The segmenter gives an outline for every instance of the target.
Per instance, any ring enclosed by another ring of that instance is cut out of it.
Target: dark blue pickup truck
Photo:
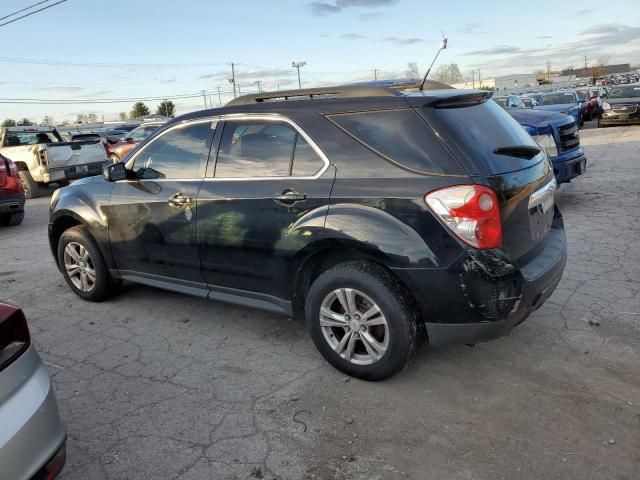
[[[540,146],[545,150],[553,165],[557,184],[570,182],[574,178],[586,172],[586,159],[583,149],[580,144],[580,134],[574,117],[560,113],[518,108],[506,108],[507,112],[522,125]]]

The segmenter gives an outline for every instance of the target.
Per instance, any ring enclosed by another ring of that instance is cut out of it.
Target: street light
[[[447,48],[447,41],[448,41],[446,37],[442,36],[442,38],[440,42],[439,43],[439,48],[434,58],[434,59],[428,69],[420,85],[419,90],[423,90],[424,89],[424,85],[430,72],[430,71],[439,55],[441,51]]]
[[[301,61],[303,62],[292,62],[292,67],[297,69],[298,81],[299,85],[299,89],[302,89],[301,85],[300,68],[305,66],[306,65],[306,61]]]

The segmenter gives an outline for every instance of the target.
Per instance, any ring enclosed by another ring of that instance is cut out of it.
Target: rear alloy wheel
[[[64,232],[59,241],[57,250],[59,267],[67,283],[74,292],[83,299],[91,301],[101,301],[111,296],[117,289],[117,283],[113,281],[105,264],[100,251],[94,239],[82,225],[68,229]]]
[[[345,360],[357,365],[370,365],[381,359],[387,351],[389,336],[388,325],[386,319],[379,306],[365,294],[356,289],[342,288],[330,292],[325,298],[320,309],[320,324],[324,337],[336,354]]]
[[[379,265],[364,261],[354,261],[340,264],[322,273],[312,284],[307,295],[305,307],[305,316],[312,340],[324,358],[336,368],[352,376],[368,380],[381,380],[396,373],[405,367],[415,350],[417,338],[417,314],[413,303],[400,282],[389,272]]]

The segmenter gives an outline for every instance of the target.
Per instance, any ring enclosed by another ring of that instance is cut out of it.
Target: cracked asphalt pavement
[[[374,384],[347,378],[320,358],[300,321],[127,283],[115,299],[99,304],[83,302],[68,289],[52,260],[47,241],[48,197],[29,201],[22,226],[0,229],[0,298],[24,307],[36,345],[52,376],[62,415],[68,428],[68,461],[61,478],[68,480],[137,479],[401,479],[640,479],[640,213],[640,126],[583,130],[582,139],[589,160],[587,174],[560,189],[556,198],[564,216],[569,242],[568,264],[560,286],[548,302],[508,336],[476,347],[422,348],[407,369],[390,380]]]

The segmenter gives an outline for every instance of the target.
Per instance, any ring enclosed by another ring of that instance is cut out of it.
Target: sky
[[[483,78],[541,70],[549,60],[552,70],[574,66],[593,65],[603,62],[640,64],[640,7],[637,0],[561,2],[543,0],[524,2],[454,0],[447,2],[429,2],[425,0],[246,0],[239,2],[192,0],[70,0],[0,28],[0,119],[25,117],[38,122],[47,114],[57,121],[74,120],[78,113],[94,113],[108,121],[131,109],[135,99],[194,95],[173,100],[178,114],[205,108],[201,91],[205,89],[206,105],[224,103],[231,98],[231,62],[235,63],[237,83],[243,93],[256,92],[260,80],[263,90],[297,88],[297,76],[291,62],[306,61],[300,72],[304,87],[373,80],[375,68],[379,79],[404,77],[409,62],[416,62],[423,73],[435,55],[442,33],[448,38],[448,48],[441,53],[434,68],[443,63],[457,63],[464,76],[479,68]],[[127,100],[121,103],[40,105],[4,103],[18,98],[41,99],[52,101]],[[38,0],[1,0],[0,18],[34,3]],[[153,112],[160,101],[146,101]]]

